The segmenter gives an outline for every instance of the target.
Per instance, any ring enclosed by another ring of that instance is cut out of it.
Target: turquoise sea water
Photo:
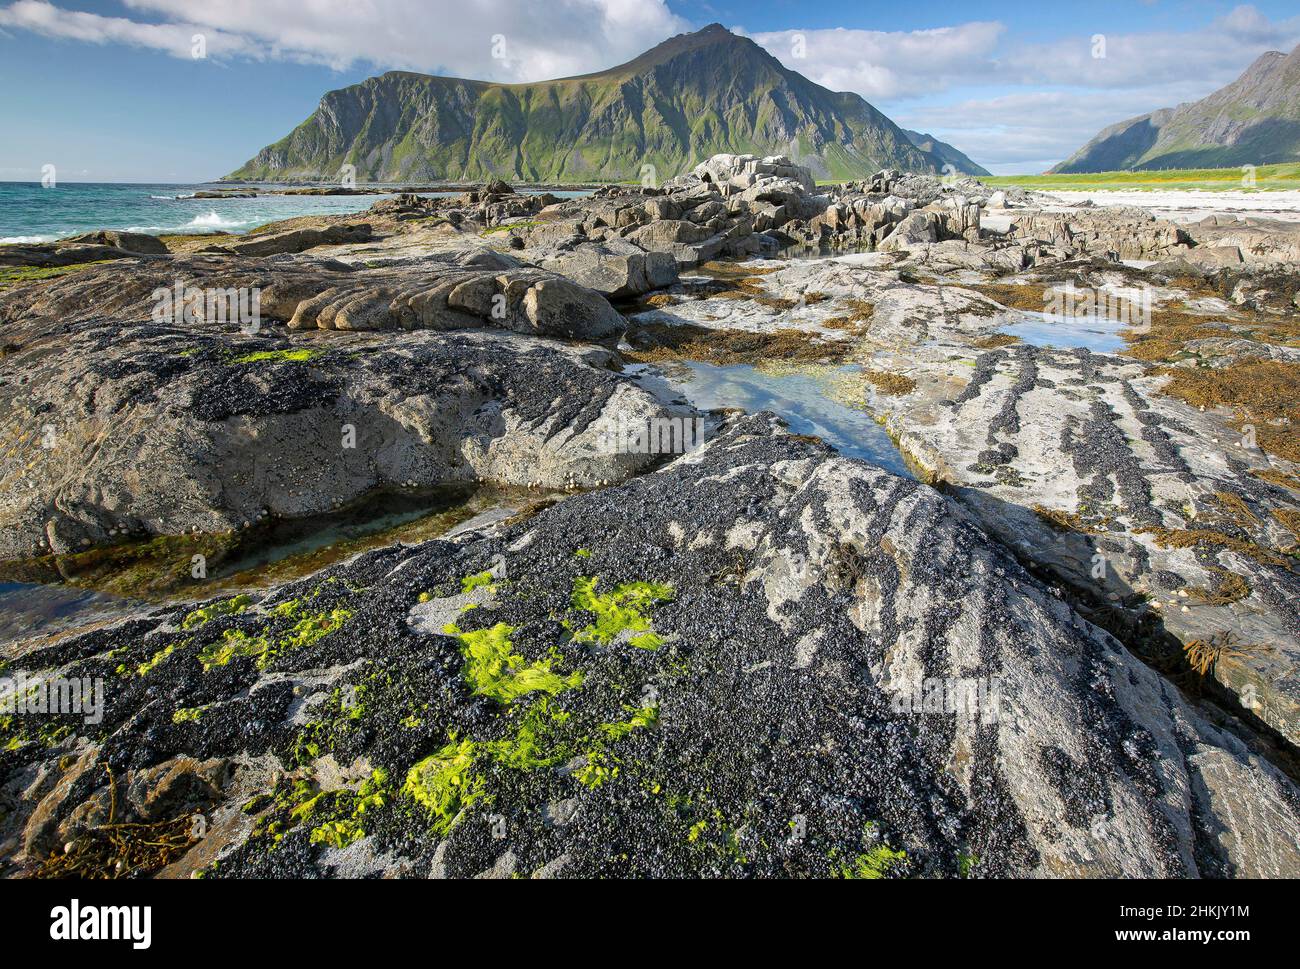
[[[364,211],[385,195],[337,196],[267,196],[245,199],[193,199],[194,192],[239,187],[222,185],[61,183],[47,189],[36,183],[0,182],[0,243],[44,242],[99,229],[116,229],[154,234],[222,232],[243,233],[270,222],[306,215],[347,214]],[[554,192],[560,197],[587,193]]]

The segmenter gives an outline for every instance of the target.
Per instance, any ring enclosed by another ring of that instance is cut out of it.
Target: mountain
[[[918,132],[907,129],[903,129],[910,141],[917,147],[938,157],[944,165],[951,165],[956,172],[979,177],[992,174],[953,146],[937,139],[932,135]]]
[[[1075,173],[1143,169],[1200,168],[1274,164],[1300,160],[1300,46],[1288,54],[1269,52],[1258,58],[1236,81],[1201,100],[1134,118],[1108,127],[1074,155],[1052,169],[1050,173]]]
[[[531,84],[501,84],[394,71],[324,95],[315,113],[282,140],[266,148],[225,180],[335,180],[342,165],[354,164],[359,181],[476,180],[497,177],[534,182],[575,181],[640,181],[646,164],[662,182],[718,152],[789,155],[824,179],[860,178],[886,167],[933,173],[941,171],[945,160],[916,146],[900,128],[855,93],[834,93],[789,70],[755,43],[714,23],[698,32],[675,36],[626,64],[599,73]]]

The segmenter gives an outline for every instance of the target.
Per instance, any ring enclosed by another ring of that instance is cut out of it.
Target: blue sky
[[[905,127],[922,129],[949,141],[998,174],[1041,171],[1073,151],[1106,124],[1205,95],[1236,77],[1261,52],[1300,45],[1300,12],[1293,1],[1258,0],[1250,5],[1204,0],[1098,0],[1084,4],[978,0],[706,2],[702,0],[381,0],[97,0],[0,0],[0,180],[39,180],[42,165],[55,164],[63,181],[199,181],[226,174],[307,117],[325,92],[394,67],[506,81],[536,80],[596,70],[624,61],[668,36],[716,21],[753,38],[790,67],[833,89],[856,91]],[[194,34],[203,34],[206,57],[193,57]],[[1096,35],[1105,37],[1106,57],[1094,58]]]

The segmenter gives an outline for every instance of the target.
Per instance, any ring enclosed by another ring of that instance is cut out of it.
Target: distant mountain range
[[[966,155],[951,145],[941,141],[931,135],[905,129],[904,132],[917,147],[936,156],[946,165],[950,165],[958,173],[976,176],[987,176],[992,174],[976,163]]]
[[[1260,165],[1300,161],[1300,47],[1288,54],[1269,52],[1258,58],[1236,81],[1201,100],[1134,118],[1108,127],[1075,154],[1052,169],[1051,173],[1085,173],[1106,171],[1230,167],[1249,164]]]
[[[885,167],[938,174],[949,163],[963,173],[985,173],[961,152],[928,136],[905,132],[857,94],[833,92],[790,70],[755,43],[715,25],[670,39],[626,64],[595,74],[529,84],[501,84],[396,71],[326,94],[311,117],[229,176],[226,181],[337,180],[342,165],[354,165],[359,181],[476,180],[496,177],[533,182],[586,181],[640,181],[647,164],[662,181],[719,152],[788,155],[825,179],[859,179]]]

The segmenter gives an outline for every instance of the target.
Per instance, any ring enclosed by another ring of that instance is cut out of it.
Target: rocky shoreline
[[[828,188],[786,159],[718,156],[658,188],[606,187],[583,199],[521,194],[498,182],[452,196],[395,195],[359,215],[290,220],[243,236],[160,240],[107,231],[55,244],[0,247],[0,396],[6,416],[0,463],[0,559],[68,569],[76,556],[320,515],[386,490],[487,482],[573,496],[430,542],[382,547],[269,591],[212,600],[196,579],[192,605],[145,607],[123,623],[4,644],[0,674],[104,680],[105,718],[0,719],[0,871],[47,876],[104,865],[131,875],[649,875],[1265,877],[1300,874],[1300,643],[1297,233],[1282,226],[1176,226],[1135,209],[1049,207],[1032,194],[898,172]],[[683,397],[651,391],[624,368],[703,361],[809,375],[883,424],[922,481],[904,479],[787,431],[773,414],[700,413]],[[160,852],[104,840],[110,800],[148,831],[169,831],[199,813],[205,830]],[[627,428],[689,429],[700,420],[702,447],[638,447]],[[255,320],[227,314],[210,294],[258,294]],[[1054,344],[1011,336],[1024,321],[1053,324]],[[1115,322],[1114,350],[1090,349],[1099,321]]]

